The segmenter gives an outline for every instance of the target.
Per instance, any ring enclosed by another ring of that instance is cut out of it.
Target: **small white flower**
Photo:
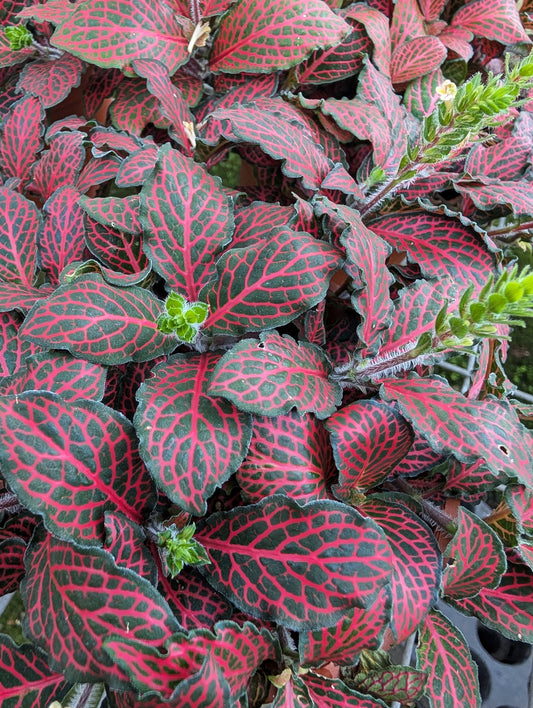
[[[455,83],[450,80],[446,80],[436,88],[436,93],[440,100],[445,101],[453,101],[457,93],[457,87]]]

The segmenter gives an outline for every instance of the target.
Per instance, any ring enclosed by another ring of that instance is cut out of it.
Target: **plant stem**
[[[16,495],[11,493],[5,493],[0,496],[0,513],[5,512],[8,514],[15,514],[23,510],[23,506],[20,504]]]
[[[391,487],[416,499],[422,508],[422,515],[424,519],[437,525],[444,531],[451,536],[455,535],[457,528],[456,522],[447,514],[432,503],[425,499],[403,478],[398,478],[388,483]]]

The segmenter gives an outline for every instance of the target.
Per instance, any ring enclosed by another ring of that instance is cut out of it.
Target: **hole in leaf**
[[[258,348],[264,349],[265,347],[265,346],[264,342],[260,342],[257,344]]]
[[[504,445],[499,445],[499,448],[502,453],[507,456],[511,455],[510,454],[510,452],[508,448]]]

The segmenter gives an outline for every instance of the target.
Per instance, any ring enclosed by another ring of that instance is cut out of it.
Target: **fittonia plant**
[[[0,693],[3,708],[164,708],[293,708],[373,708],[413,704],[424,696],[433,708],[476,708],[480,703],[476,668],[461,632],[435,606],[439,599],[513,638],[533,643],[533,456],[531,434],[523,425],[532,409],[516,401],[502,367],[511,328],[532,315],[533,274],[515,264],[516,243],[527,248],[533,228],[533,183],[531,178],[533,65],[525,23],[513,0],[344,2],[340,0],[91,0],[38,3],[0,1],[0,313],[0,511],[0,590],[14,595],[0,628]],[[476,352],[479,367],[465,396],[434,372],[434,365],[460,351]],[[391,664],[388,651],[415,636],[417,666]],[[472,510],[481,499],[493,510],[482,517]]]

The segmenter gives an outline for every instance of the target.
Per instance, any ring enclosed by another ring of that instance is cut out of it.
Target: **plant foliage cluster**
[[[520,14],[513,0],[367,0],[96,0],[0,1],[0,590],[22,601],[21,636],[0,634],[0,693],[3,708],[88,708],[247,708],[379,708],[412,705],[424,696],[433,708],[480,706],[477,672],[462,634],[435,606],[439,599],[512,638],[533,643],[533,446],[525,422],[532,408],[517,402],[502,368],[510,333],[533,314],[533,272],[516,266],[510,249],[533,233],[533,70],[526,10]],[[478,367],[468,394],[460,394],[432,369],[449,355],[476,350]],[[416,634],[416,666],[392,664],[388,651]],[[495,501],[484,519],[472,509],[489,495]],[[220,180],[228,165],[239,167],[236,183]]]

